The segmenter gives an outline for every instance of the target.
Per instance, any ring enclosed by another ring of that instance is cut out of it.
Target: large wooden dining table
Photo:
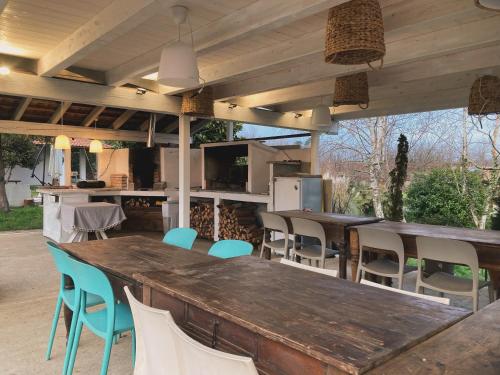
[[[192,251],[183,250],[138,236],[62,245],[64,249],[82,261],[95,265],[107,274],[117,293],[126,285],[131,286],[135,295],[148,305],[170,310],[178,325],[196,340],[220,350],[253,357],[260,374],[273,375],[360,374],[380,365],[460,321],[471,313],[465,310],[407,296],[303,270],[250,256],[223,260]]]
[[[339,277],[345,279],[347,275],[347,260],[350,250],[349,246],[350,242],[349,237],[350,233],[349,228],[353,226],[364,225],[381,221],[381,218],[373,217],[366,217],[350,215],[330,213],[320,212],[312,212],[300,210],[290,210],[286,211],[277,211],[272,212],[286,219],[289,228],[289,232],[293,234],[293,228],[291,222],[291,218],[299,218],[311,220],[320,223],[323,227],[325,231],[327,242],[331,245],[333,244],[339,251]]]
[[[367,225],[363,227],[400,234],[403,241],[406,256],[416,258],[417,254],[416,237],[421,236],[465,241],[471,243],[476,249],[480,267],[488,270],[497,293],[497,298],[500,291],[500,231],[486,230],[477,230],[473,229],[444,226],[421,224],[384,221]],[[350,243],[351,263],[353,279],[354,280],[359,262],[359,240],[357,230],[360,226],[354,226],[350,228]]]

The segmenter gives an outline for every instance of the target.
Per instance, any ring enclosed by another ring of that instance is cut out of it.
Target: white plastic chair
[[[328,276],[337,277],[338,273],[338,271],[334,270],[319,268],[306,265],[293,261],[282,258],[280,261],[280,263],[285,265],[290,266],[317,273],[326,275]]]
[[[404,246],[401,237],[395,233],[373,229],[365,228],[362,227],[357,229],[359,238],[360,258],[356,277],[356,281],[360,282],[366,272],[376,275],[384,277],[394,278],[398,279],[398,288],[402,290],[403,280],[403,276],[405,272],[409,272],[415,269],[405,266]],[[396,262],[390,259],[385,258],[377,259],[363,264],[363,254],[369,252],[369,248],[389,251],[397,255],[398,261]]]
[[[326,235],[324,229],[321,224],[311,220],[299,218],[291,218],[293,228],[294,236],[304,236],[314,238],[320,241],[320,245],[299,244],[300,248],[296,248],[298,244],[296,240],[294,248],[294,255],[309,260],[310,265],[313,260],[316,261],[316,267],[325,268],[325,258],[333,258],[339,253],[326,247]]]
[[[418,273],[416,287],[417,294],[422,292],[423,287],[444,293],[471,297],[473,301],[473,310],[475,313],[478,309],[479,289],[488,286],[489,292],[490,302],[493,302],[493,289],[490,282],[479,281],[479,264],[476,250],[473,245],[467,242],[455,240],[425,237],[417,237]],[[422,261],[432,260],[468,266],[472,274],[472,279],[460,277],[444,272],[436,272],[427,277],[423,276]]]
[[[432,301],[448,305],[450,304],[450,299],[448,298],[420,294],[404,290],[394,288],[377,283],[369,281],[363,278],[360,283],[366,285],[398,293],[415,297]]]
[[[136,357],[134,375],[259,375],[251,358],[233,355],[212,349],[199,343],[185,334],[175,323],[169,311],[162,310],[146,306],[135,299],[127,287],[124,288],[132,311],[136,335]]]
[[[282,254],[287,258],[289,257],[289,251],[293,246],[293,241],[289,239],[289,235],[288,226],[285,219],[278,215],[266,212],[260,213],[263,223],[264,231],[263,240],[261,248],[260,257],[262,258],[266,247],[275,252]],[[272,241],[267,241],[266,234],[270,231],[277,231],[283,234],[284,238]]]

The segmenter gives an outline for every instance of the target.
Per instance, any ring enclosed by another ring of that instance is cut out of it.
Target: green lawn
[[[29,207],[14,208],[8,213],[0,212],[0,231],[18,230],[35,229],[41,229],[43,220],[42,211],[43,213],[42,207],[38,206],[27,206]]]

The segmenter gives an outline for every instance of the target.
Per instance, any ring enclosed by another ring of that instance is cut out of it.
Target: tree
[[[400,134],[395,162],[395,166],[389,174],[390,184],[388,191],[387,211],[385,216],[389,219],[395,221],[401,221],[404,219],[403,200],[403,188],[407,177],[408,157],[409,146],[407,138],[404,134]]]
[[[32,137],[21,135],[0,134],[0,210],[6,212],[10,210],[6,192],[6,183],[10,178],[13,169],[17,166],[28,168],[32,168],[34,161],[37,148],[34,144]]]
[[[480,173],[471,171],[468,171],[465,176],[467,183],[471,188],[471,194],[468,198],[457,193],[456,186],[456,171],[448,168],[433,169],[430,173],[421,173],[415,175],[408,189],[405,202],[406,208],[405,216],[408,221],[427,224],[456,226],[461,227],[475,227],[474,220],[469,209],[471,199],[475,205],[482,205],[486,195],[485,190]]]
[[[218,120],[214,119],[207,124],[198,132],[193,135],[193,146],[199,146],[200,144],[216,142],[222,142],[227,140],[227,122],[223,120]],[[239,122],[234,122],[233,127],[234,139],[236,140],[240,139],[237,134],[242,130],[242,124]]]

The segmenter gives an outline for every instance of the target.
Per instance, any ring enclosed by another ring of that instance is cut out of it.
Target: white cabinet
[[[276,211],[302,209],[310,209],[316,212],[320,212],[322,207],[322,182],[321,178],[313,177],[276,177],[274,181],[274,210]]]

